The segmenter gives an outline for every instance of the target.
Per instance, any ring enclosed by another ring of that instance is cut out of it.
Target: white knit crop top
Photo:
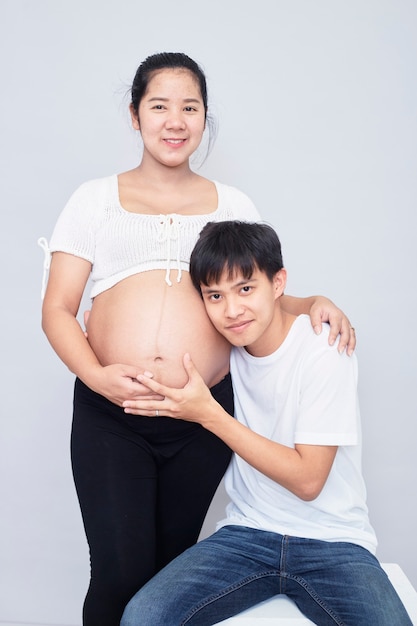
[[[215,182],[218,196],[218,206],[214,212],[202,215],[182,215],[178,214],[158,215],[138,214],[126,211],[119,202],[117,174],[109,177],[92,180],[81,185],[73,194],[59,217],[52,235],[49,246],[45,238],[40,238],[39,243],[45,252],[43,292],[46,284],[46,277],[51,253],[57,251],[68,253],[88,260],[92,265],[91,278],[92,282],[91,299],[133,274],[156,269],[166,269],[165,281],[171,286],[171,269],[177,270],[176,281],[180,282],[182,269],[188,271],[191,252],[204,225],[210,221],[240,220],[245,221],[259,221],[260,215],[250,199],[238,189]]]

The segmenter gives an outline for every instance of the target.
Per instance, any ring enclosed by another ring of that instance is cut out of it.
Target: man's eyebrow
[[[247,278],[249,279],[244,279],[240,280],[235,283],[231,284],[233,288],[238,287],[245,285],[249,283],[256,283],[257,279],[255,278]],[[204,285],[201,288],[202,293],[208,294],[217,293],[221,292],[221,289]]]
[[[208,286],[201,286],[201,289],[202,293],[208,294],[217,293],[221,290],[213,288],[212,288]]]

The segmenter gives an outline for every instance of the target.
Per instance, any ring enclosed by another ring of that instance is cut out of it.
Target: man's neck
[[[272,322],[270,327],[266,333],[255,342],[249,346],[245,346],[246,351],[253,356],[258,357],[264,357],[276,352],[285,340],[290,330],[293,323],[298,317],[282,310],[277,301],[277,306],[279,309]]]

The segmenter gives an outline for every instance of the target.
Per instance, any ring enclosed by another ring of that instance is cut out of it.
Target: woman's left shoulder
[[[218,195],[218,208],[226,208],[230,211],[232,211],[233,219],[237,219],[251,221],[260,221],[260,215],[250,197],[246,193],[234,186],[225,184],[218,181],[213,181],[216,187]]]

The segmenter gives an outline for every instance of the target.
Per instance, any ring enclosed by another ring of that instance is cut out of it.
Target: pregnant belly
[[[164,281],[164,272],[157,270],[135,275],[124,280],[95,298],[88,322],[88,338],[95,353],[102,364],[124,363],[137,366],[141,370],[149,370],[158,381],[171,386],[181,387],[186,383],[187,377],[182,364],[182,356],[188,352],[208,386],[212,386],[221,380],[229,370],[230,345],[212,326],[206,314],[202,300],[192,284],[187,273],[183,273],[182,281],[169,286]]]

